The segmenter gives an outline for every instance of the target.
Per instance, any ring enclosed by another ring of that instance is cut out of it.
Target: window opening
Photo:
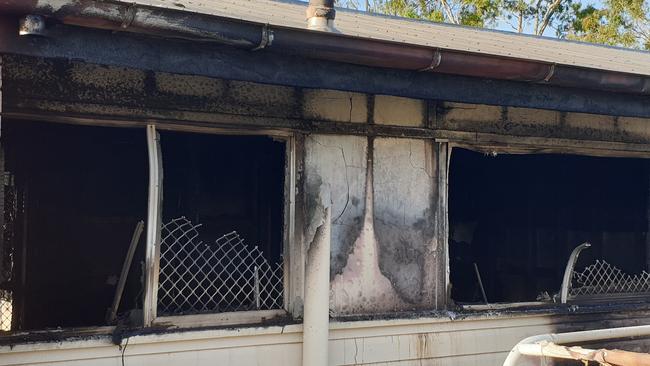
[[[585,241],[592,245],[579,256],[573,274],[573,295],[601,295],[617,293],[648,293],[647,270],[648,197],[650,184],[648,162],[642,159],[594,157],[546,154],[490,156],[462,149],[454,149],[451,158],[449,183],[450,273],[453,300],[462,303],[506,302],[557,301],[567,261],[573,249]],[[485,298],[481,294],[480,278],[485,290]]]
[[[162,131],[160,135],[163,160],[163,225],[161,229],[160,265],[157,312],[159,316],[237,311],[283,309],[283,218],[285,162],[285,143],[261,136],[227,136],[194,134]]]
[[[2,234],[0,284],[0,326],[2,330],[26,330],[107,325],[107,312],[112,304],[120,274],[137,223],[145,218],[147,203],[147,157],[144,130],[78,126],[3,119],[2,127],[2,149],[4,160],[4,190],[3,194],[4,224]],[[142,243],[135,252],[118,310],[119,321],[126,322],[141,309],[141,262],[145,254]]]

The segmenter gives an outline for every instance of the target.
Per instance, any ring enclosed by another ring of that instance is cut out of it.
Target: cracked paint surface
[[[310,243],[313,239],[317,226],[321,223],[324,212],[324,207],[331,203],[332,210],[331,257],[330,278],[341,272],[347,263],[347,259],[353,245],[360,233],[366,205],[364,197],[366,188],[365,178],[367,167],[366,155],[367,141],[366,137],[352,136],[322,135],[311,135],[305,141],[305,178],[307,227],[305,233],[305,242]]]
[[[347,264],[341,273],[336,276],[331,283],[330,308],[335,314],[355,314],[388,312],[403,309],[405,304],[395,290],[390,280],[380,272],[379,264],[378,241],[376,237],[373,219],[373,169],[367,169],[366,180],[365,206],[366,207],[362,229],[358,238],[354,243],[353,250],[347,260]]]
[[[436,180],[431,142],[424,140],[385,138],[375,139],[373,164],[374,170],[374,226],[377,238],[379,251],[379,267],[384,275],[390,279],[402,299],[408,303],[418,305],[431,304],[435,280],[434,278],[437,249],[435,234],[436,224],[434,214],[436,206],[435,199]]]
[[[306,173],[307,221],[305,242],[310,243],[315,233],[316,225],[322,222],[323,209],[331,202],[332,208],[331,279],[330,306],[332,313],[339,315],[366,314],[409,310],[433,305],[437,254],[434,213],[436,180],[431,142],[411,139],[379,138],[375,140],[364,137],[328,135],[313,135],[306,139],[305,169]]]

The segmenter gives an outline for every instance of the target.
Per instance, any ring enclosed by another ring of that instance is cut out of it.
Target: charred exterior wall
[[[538,147],[567,145],[565,140],[636,144],[650,143],[649,119],[500,106],[458,103],[441,100],[426,100],[331,90],[311,89],[214,78],[196,75],[183,75],[121,67],[91,64],[75,61],[8,55],[3,55],[3,114],[47,114],[52,117],[99,117],[104,120],[136,122],[153,119],[160,123],[177,123],[244,128],[283,128],[308,132],[434,138],[510,145],[523,142],[521,138],[540,138],[532,143]]]
[[[428,140],[378,138],[375,142],[373,162],[374,213],[373,220],[379,251],[379,264],[382,271],[391,281],[402,299],[409,304],[417,304],[432,305],[437,282],[436,268],[446,265],[444,261],[436,261],[442,258],[441,248],[436,237],[436,202],[435,198],[437,189],[433,143]]]
[[[650,154],[650,119],[598,115],[404,98],[395,96],[293,87],[91,64],[76,61],[3,55],[3,116],[71,123],[134,126],[155,123],[161,128],[262,130],[291,131],[305,145],[299,147],[297,219],[304,249],[308,248],[326,206],[332,207],[331,282],[331,309],[335,315],[353,315],[422,309],[442,309],[448,297],[447,280],[446,182],[447,145],[461,144],[479,149],[532,149],[538,151],[561,151],[567,146],[593,149],[602,152]]]
[[[305,236],[307,245],[313,237],[315,228],[322,219],[322,207],[332,205],[331,310],[338,315],[347,315],[409,310],[435,307],[435,290],[439,281],[445,281],[438,274],[438,269],[445,264],[441,248],[436,237],[436,186],[433,142],[426,140],[387,138],[373,138],[339,135],[313,135],[306,138],[305,181],[307,222]]]
[[[611,141],[637,143],[647,143],[650,139],[650,128],[647,123],[648,119],[578,113],[569,113],[547,110],[445,102],[441,102],[436,107],[439,127],[446,130],[517,136],[572,139],[579,140]]]
[[[313,239],[317,224],[323,218],[323,207],[331,206],[332,212],[332,234],[330,275],[331,279],[342,272],[348,263],[348,257],[354,247],[355,242],[362,231],[366,208],[367,143],[367,138],[358,136],[312,135],[305,140],[305,161],[306,223],[305,242],[310,243]]]

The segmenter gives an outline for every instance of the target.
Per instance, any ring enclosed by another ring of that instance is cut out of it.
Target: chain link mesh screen
[[[632,275],[626,274],[621,270],[603,260],[596,260],[594,264],[590,265],[580,272],[574,271],[573,275],[573,279],[569,293],[572,296],[610,294],[633,294],[646,293],[650,292],[650,274],[644,270],[641,274]]]
[[[163,225],[161,232],[160,265],[158,299],[158,312],[162,315],[173,315],[254,310],[282,309],[283,305],[283,262],[270,263],[257,246],[248,246],[236,232],[227,233],[212,243],[205,243],[199,239],[200,224],[194,224],[184,217],[179,217]]]
[[[12,323],[12,310],[13,312],[12,303],[12,295],[11,291],[5,290],[0,290],[0,331],[10,331]]]
[[[15,258],[16,224],[19,205],[18,193],[14,184],[12,176],[8,173],[3,173],[1,177],[0,182],[3,188],[3,224],[1,228],[2,232],[0,239],[0,331],[8,331],[12,330],[13,312],[13,294],[10,289],[14,286],[14,262]]]

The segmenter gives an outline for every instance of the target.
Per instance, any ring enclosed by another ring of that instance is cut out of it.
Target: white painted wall
[[[329,365],[452,365],[456,366],[473,365],[500,365],[511,347],[521,339],[531,335],[555,331],[563,319],[549,315],[527,315],[503,316],[477,316],[470,319],[452,320],[448,317],[392,320],[341,322],[330,322]],[[202,330],[130,337],[124,355],[124,366],[165,366],[169,365],[198,366],[216,365],[251,366],[255,365],[284,366],[301,365],[302,349],[302,325],[296,325],[218,330]],[[98,339],[17,345],[0,347],[0,365],[50,365],[117,366],[122,365],[121,350],[107,338]]]

